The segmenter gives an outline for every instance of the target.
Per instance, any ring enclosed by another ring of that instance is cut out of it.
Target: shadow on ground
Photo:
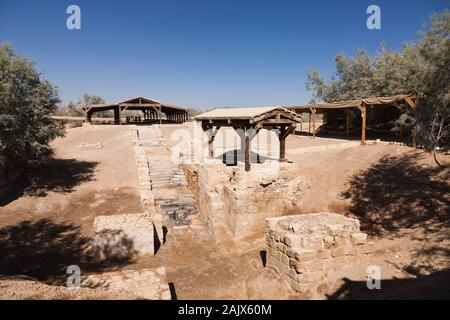
[[[349,188],[343,193],[344,197],[351,199],[350,211],[360,219],[365,230],[377,235],[394,234],[401,228],[414,228],[432,222],[446,223],[450,217],[450,200],[449,196],[450,186],[449,181],[450,175],[448,169],[435,166],[421,166],[418,162],[425,154],[413,152],[400,156],[386,156],[380,159],[378,163],[352,177],[349,183]]]
[[[401,266],[404,271],[415,276],[422,276],[450,266],[450,198],[449,169],[437,166],[420,166],[420,160],[425,157],[424,153],[411,152],[400,156],[385,156],[372,166],[351,178],[348,189],[343,195],[351,200],[349,211],[359,218],[363,229],[371,235],[395,238],[407,233],[411,240],[420,242],[411,252],[413,259],[409,265]]]
[[[98,164],[97,162],[80,161],[73,159],[47,159],[35,162],[29,164],[26,170],[16,182],[7,190],[0,194],[0,206],[4,206],[22,196],[26,195],[44,197],[50,192],[67,193],[72,192],[76,186],[83,182],[87,182],[93,180],[95,169]]]
[[[0,229],[0,277],[23,276],[28,276],[50,284],[63,284],[68,276],[66,272],[68,266],[75,265],[80,267],[82,273],[106,270],[110,271],[130,263],[134,253],[133,244],[131,240],[126,243],[130,254],[119,261],[97,262],[92,258],[91,247],[91,239],[80,234],[79,227],[68,223],[55,223],[48,219],[42,219],[35,222],[24,221],[16,225],[8,226]]]
[[[328,299],[404,299],[450,299],[450,288],[448,285],[450,282],[450,269],[438,271],[426,276],[410,279],[399,279],[381,280],[381,289],[376,289],[368,290],[366,281],[355,281],[345,278],[343,279],[344,283],[341,287],[332,294],[328,296]]]
[[[235,150],[230,150],[216,157],[217,160],[221,160],[223,163],[231,165],[233,164],[237,164],[237,162],[244,162],[245,160],[245,154],[243,150],[241,149],[233,149]],[[250,153],[250,162],[253,163],[263,163],[266,161],[273,160],[277,160],[277,159],[258,154],[252,151]]]

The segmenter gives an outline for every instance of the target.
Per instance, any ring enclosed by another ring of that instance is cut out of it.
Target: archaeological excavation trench
[[[122,279],[159,275],[160,282],[150,281],[140,282],[145,288],[150,282],[158,293],[152,296],[183,299],[228,298],[257,299],[262,297],[275,299],[324,298],[324,287],[335,282],[338,275],[343,278],[355,271],[348,270],[348,266],[358,265],[357,270],[363,270],[373,257],[376,247],[368,235],[360,231],[360,222],[356,219],[322,211],[305,211],[304,204],[313,187],[310,178],[298,174],[296,163],[280,162],[256,144],[254,150],[268,156],[262,162],[253,162],[251,172],[246,171],[244,163],[240,160],[235,164],[229,165],[223,163],[219,151],[216,159],[205,161],[192,162],[192,151],[175,152],[175,145],[170,136],[171,129],[164,126],[142,126],[131,129],[139,189],[143,212],[97,217],[94,224],[94,251],[98,259],[106,260],[126,257],[131,254],[136,261],[127,268],[127,273],[133,270],[138,273],[129,275],[102,274],[100,279],[109,279],[110,287],[123,287],[122,283],[133,283]],[[216,149],[225,153],[236,149],[237,145],[221,146]]]

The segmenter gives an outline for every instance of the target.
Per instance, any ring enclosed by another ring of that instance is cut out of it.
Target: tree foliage
[[[40,73],[35,68],[34,63],[15,54],[9,44],[0,44],[0,155],[7,164],[13,162],[20,163],[30,159],[35,159],[52,154],[48,145],[51,140],[64,133],[58,126],[47,117],[55,111],[59,99],[57,90],[50,82],[42,78]]]
[[[433,149],[438,146],[449,149],[449,129],[450,112],[449,108],[450,88],[450,12],[446,10],[441,13],[432,15],[430,22],[423,32],[419,32],[419,38],[416,42],[404,44],[402,50],[398,52],[389,49],[382,43],[375,56],[371,57],[366,50],[357,49],[353,57],[348,57],[341,52],[335,57],[336,70],[328,82],[315,70],[310,70],[307,75],[306,88],[312,93],[313,101],[321,101],[332,102],[351,99],[402,94],[415,94],[423,97],[419,102],[417,110],[409,109],[396,120],[394,129],[399,127],[408,128],[416,131],[423,145],[429,150]]]
[[[70,101],[65,105],[61,105],[58,107],[57,114],[62,115],[77,117],[84,116],[85,112],[81,108],[82,106],[96,104],[104,104],[105,100],[99,96],[95,95],[91,95],[86,93],[81,96],[76,102]],[[98,117],[108,117],[112,116],[110,111],[97,112],[96,115]]]

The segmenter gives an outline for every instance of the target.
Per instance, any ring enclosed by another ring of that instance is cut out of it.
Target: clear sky
[[[308,69],[313,68],[328,76],[334,69],[334,57],[339,51],[350,55],[359,46],[374,54],[380,42],[385,41],[392,49],[399,49],[403,41],[416,39],[417,33],[432,12],[442,11],[449,5],[449,0],[347,0],[337,1],[315,0],[311,1],[217,0],[154,1],[46,0],[0,0],[0,41],[10,40],[16,52],[37,62],[37,66],[44,76],[59,88],[62,101],[75,100],[84,93],[100,95],[107,101],[116,101],[140,95],[179,105],[196,107],[286,105],[308,102],[310,97],[305,88],[305,75]],[[81,7],[81,30],[68,30],[66,26],[67,8],[71,3]],[[377,4],[381,9],[381,30],[370,30],[366,28],[367,6]]]

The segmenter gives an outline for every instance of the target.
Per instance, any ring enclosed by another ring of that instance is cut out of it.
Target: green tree
[[[421,33],[421,39],[418,44],[418,50],[426,62],[422,77],[424,98],[418,107],[417,114],[417,130],[420,138],[427,150],[435,150],[436,146],[448,151],[450,143],[450,107],[449,103],[450,99],[450,12],[447,10],[440,14],[435,14],[432,16],[431,23],[425,31]]]
[[[417,110],[408,109],[394,123],[394,130],[401,128],[417,131],[419,140],[427,150],[433,150],[438,147],[448,150],[450,137],[450,112],[449,108],[450,90],[450,14],[448,10],[441,13],[431,16],[431,22],[420,35],[418,41],[404,44],[400,53],[387,49],[383,43],[374,57],[370,57],[365,50],[356,50],[354,57],[347,57],[341,53],[335,57],[336,71],[327,82],[320,73],[311,69],[307,74],[306,89],[311,92],[313,100],[331,102],[359,98],[405,94],[413,94],[424,97],[419,100]]]
[[[6,177],[9,165],[13,162],[17,165],[24,164],[27,160],[40,158],[51,154],[51,150],[48,145],[51,140],[65,133],[47,116],[55,112],[59,101],[57,90],[50,82],[42,78],[40,73],[34,68],[34,63],[15,54],[9,44],[0,44],[0,155],[4,160]]]
[[[82,114],[84,116],[84,112],[80,109],[81,107],[82,106],[98,104],[104,104],[105,100],[99,96],[95,95],[85,94],[80,98],[78,100],[78,107]],[[101,111],[101,112],[94,113],[96,117],[105,118],[112,117],[113,115],[112,111]]]

